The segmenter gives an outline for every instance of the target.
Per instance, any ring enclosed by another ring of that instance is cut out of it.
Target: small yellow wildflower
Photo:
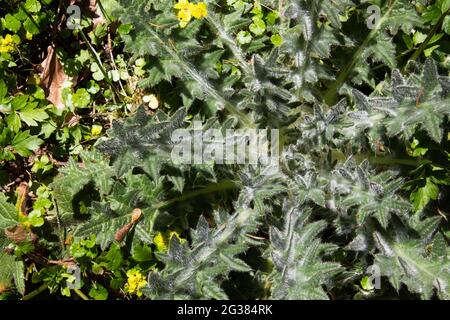
[[[184,10],[188,9],[190,4],[188,0],[179,0],[177,4],[174,5],[174,8],[180,10]]]
[[[194,4],[190,4],[190,10],[193,17],[197,19],[200,19],[207,16],[207,8],[205,3],[203,2],[201,2],[196,5]]]
[[[22,212],[19,212],[19,221],[22,226],[26,229],[28,230],[30,229],[32,225],[26,214]]]
[[[180,10],[177,15],[177,17],[180,22],[180,27],[182,28],[186,27],[189,22],[190,22],[191,18],[191,14],[189,10]]]
[[[180,27],[182,28],[186,27],[189,22],[191,21],[192,17],[196,19],[200,19],[207,16],[207,7],[204,2],[200,2],[197,4],[191,3],[187,0],[179,0],[174,6],[175,9],[178,10],[177,17],[180,22]]]
[[[97,136],[101,134],[103,128],[101,127],[103,126],[97,125],[93,125],[91,129],[91,135],[93,136]]]
[[[179,233],[175,231],[171,231],[169,230],[164,233],[160,232],[154,237],[153,241],[156,246],[157,251],[163,252],[168,250],[169,243],[173,236],[177,237],[180,242],[181,243],[185,243],[186,239],[181,238]]]
[[[0,37],[0,53],[7,53],[14,52],[16,49],[15,43],[13,37],[9,34],[8,34],[3,38],[4,37]]]
[[[142,293],[140,289],[146,286],[147,282],[144,275],[142,274],[141,270],[137,268],[134,268],[127,271],[127,279],[128,277],[127,283],[125,286],[125,291],[131,295],[135,294],[139,297],[142,297]]]

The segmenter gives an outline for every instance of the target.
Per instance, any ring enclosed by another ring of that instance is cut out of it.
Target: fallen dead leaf
[[[119,242],[122,242],[133,226],[138,223],[143,214],[140,208],[135,208],[132,213],[131,221],[118,230],[115,234],[115,240]]]
[[[69,76],[67,76],[53,46],[49,46],[47,50],[47,56],[41,65],[42,71],[40,75],[41,79],[41,84],[46,94],[47,100],[49,101],[59,109],[64,109],[64,104],[62,100],[62,91],[63,85],[65,81],[69,80]]]
[[[19,225],[20,226],[15,226],[4,230],[5,234],[6,237],[16,243],[22,243],[26,241],[27,239],[27,232],[23,227]]]
[[[4,282],[0,282],[0,294],[5,292],[9,290],[10,284],[8,284]]]
[[[24,182],[21,182],[19,186],[16,189],[17,198],[16,209],[22,214],[26,216],[27,214],[27,204],[28,194],[30,190],[29,189],[28,183]]]

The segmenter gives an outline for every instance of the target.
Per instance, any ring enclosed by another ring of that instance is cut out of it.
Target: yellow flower
[[[180,27],[182,28],[186,27],[193,17],[196,19],[200,19],[207,16],[207,5],[203,2],[196,4],[191,3],[187,0],[178,0],[178,3],[174,5],[174,9],[178,10],[177,17],[180,22]]]
[[[185,243],[186,239],[181,238],[178,232],[169,230],[164,233],[160,232],[154,237],[153,241],[156,246],[157,250],[158,251],[163,252],[168,250],[169,243],[173,236],[177,237],[180,242],[181,243]]]
[[[101,127],[103,126],[97,125],[93,125],[91,129],[91,135],[93,136],[97,136],[101,134],[103,128]]]
[[[19,212],[19,221],[22,226],[26,229],[28,230],[30,229],[32,225],[26,214],[22,212]]]
[[[179,10],[183,10],[188,9],[190,4],[188,0],[179,0],[177,4],[174,5],[174,8]]]
[[[180,10],[177,15],[177,17],[180,22],[180,27],[182,28],[186,27],[186,25],[190,22],[191,18],[191,12],[188,10]]]
[[[16,49],[13,37],[9,34],[8,34],[3,38],[4,37],[0,37],[0,53],[7,53],[14,52]]]
[[[159,232],[158,233],[154,238],[153,241],[156,246],[158,252],[159,251],[166,251],[167,249],[167,244],[163,233]]]
[[[127,271],[127,279],[128,277],[127,283],[125,286],[125,291],[131,295],[135,294],[139,297],[142,296],[142,291],[141,293],[140,289],[146,286],[147,282],[144,275],[142,274],[141,270],[137,268],[134,268]]]
[[[207,16],[207,8],[205,3],[203,2],[201,2],[196,5],[195,4],[191,4],[191,6],[190,10],[193,17],[197,19],[200,19]]]

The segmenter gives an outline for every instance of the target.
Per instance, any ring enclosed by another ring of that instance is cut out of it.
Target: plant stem
[[[73,288],[74,291],[81,299],[86,300],[91,300],[80,290],[75,288],[74,290]]]
[[[87,38],[82,29],[80,29],[79,32],[81,35],[87,46],[90,53],[92,54],[96,61],[97,65],[102,73],[112,92],[112,96],[114,103],[117,103],[114,94],[117,94],[118,98],[120,95],[116,89],[113,85],[113,81],[110,79],[108,74],[105,69],[103,64],[101,61],[100,57]]]
[[[375,37],[378,33],[380,28],[384,21],[390,15],[396,0],[389,4],[389,8],[385,15],[381,18],[376,28],[372,30],[362,44],[357,49],[348,63],[341,71],[335,82],[331,85],[329,89],[326,91],[324,99],[328,105],[332,105],[336,102],[339,90],[347,79],[349,75],[352,71],[359,60],[364,51],[369,44]]]
[[[80,29],[79,32],[81,36],[85,42],[89,50],[95,59],[97,64],[100,69],[100,70],[105,78],[105,79],[110,85],[112,82],[110,78],[109,78],[107,73],[99,56],[95,50],[90,43],[83,31],[83,30]]]
[[[102,3],[101,2],[103,1],[97,0],[97,4],[98,4],[101,11],[103,15],[108,21],[108,23],[112,23],[113,21],[110,16],[109,16],[104,8]]]
[[[35,290],[24,296],[23,296],[21,300],[30,300],[41,293],[47,289],[47,284],[43,284],[42,286]]]
[[[401,165],[413,167],[417,167],[419,161],[412,159],[399,158],[387,157],[374,156],[364,155],[359,155],[357,156],[356,157],[357,161],[361,161],[365,159],[368,159],[371,164],[376,165]]]
[[[206,187],[202,189],[192,191],[182,196],[165,201],[159,203],[154,206],[155,209],[159,209],[170,205],[174,203],[183,201],[191,199],[199,196],[208,194],[212,193],[221,192],[228,190],[235,189],[236,185],[232,181],[228,180],[223,181],[215,184],[211,184]]]
[[[426,39],[414,53],[409,60],[413,61],[417,60],[429,44],[432,39],[436,33],[441,27],[445,18],[449,13],[450,15],[450,8],[447,12],[443,13],[438,21],[431,31],[429,33]]]
[[[236,44],[232,38],[228,35],[224,27],[220,24],[219,19],[214,13],[210,13],[206,19],[211,26],[217,30],[219,36],[229,48],[237,60],[240,67],[241,67],[245,74],[250,75],[254,75],[253,71],[245,59],[245,55],[240,48]]]
[[[245,127],[250,128],[254,128],[256,127],[253,121],[247,114],[240,110],[232,103],[221,95],[212,84],[197,71],[195,67],[181,57],[176,50],[177,49],[170,46],[170,42],[166,41],[156,32],[148,25],[145,26],[147,30],[160,44],[162,49],[166,51],[167,54],[173,58],[192,80],[196,81],[202,88],[206,94],[212,97],[222,104],[224,109],[225,109],[231,114],[237,117],[237,118]]]
[[[40,29],[40,27],[39,26],[33,17],[26,9],[23,5],[24,4],[20,3],[19,4],[20,9],[22,9],[30,20],[39,31]]]

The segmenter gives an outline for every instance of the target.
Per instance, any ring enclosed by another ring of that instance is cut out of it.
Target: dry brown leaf
[[[12,240],[14,243],[19,244],[28,241],[34,242],[37,240],[37,236],[32,232],[28,230],[26,230],[22,225],[18,225],[8,228],[4,229],[5,236],[10,240]]]
[[[59,109],[64,109],[64,104],[62,100],[62,87],[65,81],[69,80],[69,76],[67,76],[53,46],[49,46],[47,50],[47,56],[41,65],[42,72],[41,73],[41,84],[45,92],[46,92],[47,100],[54,104]],[[106,21],[98,7],[97,0],[82,1],[76,0],[70,0],[70,5],[78,5],[88,12],[92,18],[94,28],[98,24],[104,24]]]
[[[115,240],[119,242],[122,242],[133,226],[139,221],[143,214],[140,208],[135,208],[132,213],[131,221],[118,230],[115,234]]]
[[[9,290],[10,284],[4,282],[0,282],[0,294],[5,292]]]
[[[6,237],[11,240],[15,243],[20,243],[18,244],[25,242],[27,239],[28,234],[26,230],[20,225],[12,227],[11,227],[4,230],[5,234]]]
[[[16,208],[21,214],[26,216],[27,214],[27,206],[28,194],[30,190],[27,182],[21,182],[19,186],[16,189],[17,199]]]
[[[64,109],[64,104],[62,100],[62,90],[64,82],[70,78],[66,74],[53,46],[49,46],[47,50],[47,56],[45,60],[41,63],[42,71],[40,75],[41,80],[41,84],[46,94],[47,100],[49,101],[59,109]]]

